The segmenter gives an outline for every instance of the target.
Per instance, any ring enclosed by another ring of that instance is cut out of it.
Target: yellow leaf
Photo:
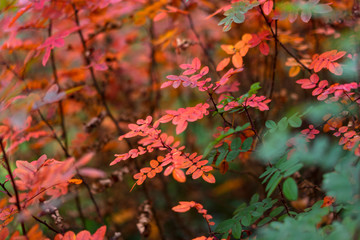
[[[68,180],[68,182],[74,184],[78,185],[82,183],[82,180],[80,179],[72,179]]]
[[[154,45],[157,45],[169,43],[169,41],[172,37],[173,38],[177,31],[176,27],[175,29],[170,30],[159,36],[159,38],[154,41],[153,42]]]
[[[71,88],[65,91],[66,94],[71,94],[80,90],[85,86],[79,86],[77,87]]]

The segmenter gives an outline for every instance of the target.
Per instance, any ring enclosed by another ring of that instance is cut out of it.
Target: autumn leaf
[[[239,54],[241,53],[236,52],[238,53],[235,53],[232,57],[232,61],[233,65],[237,68],[241,68],[243,65],[243,59],[241,55]]]
[[[330,196],[325,196],[323,200],[323,205],[322,203],[321,208],[330,206],[335,202],[335,198]]]
[[[262,7],[263,10],[266,15],[269,15],[271,12],[273,8],[273,4],[274,4],[272,0],[269,0],[263,4]]]
[[[230,63],[230,59],[229,57],[224,59],[217,65],[216,70],[217,71],[221,71]]]

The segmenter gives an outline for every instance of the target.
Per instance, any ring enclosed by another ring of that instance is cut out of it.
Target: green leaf
[[[240,150],[235,150],[230,152],[229,152],[226,157],[226,161],[228,161],[228,162],[233,160],[240,154]]]
[[[226,156],[229,152],[228,150],[221,152],[216,161],[215,165],[217,166],[224,160]]]
[[[226,156],[229,152],[229,149],[228,151],[229,147],[228,145],[225,141],[222,146],[218,148],[218,150],[220,153],[217,159],[215,165],[216,163],[216,167],[217,166],[224,160]]]
[[[296,183],[294,179],[293,178],[289,178],[285,180],[283,184],[283,191],[284,195],[288,200],[293,201],[297,200],[298,196],[298,188]]]
[[[266,191],[268,191],[267,196],[268,198],[271,195],[280,182],[282,178],[282,176],[278,170],[271,178],[268,183],[266,187]]]
[[[281,119],[278,123],[279,130],[285,130],[288,126],[288,121],[287,117],[285,117]]]
[[[328,13],[332,11],[332,9],[329,5],[325,4],[320,4],[316,5],[316,6],[312,8],[312,12],[320,14]]]
[[[250,205],[255,203],[258,202],[259,198],[259,193],[258,195],[257,193],[253,195],[249,203]]]
[[[277,127],[276,123],[272,120],[268,120],[267,122],[266,120],[265,126],[270,129],[275,128]]]
[[[257,226],[261,226],[264,225],[272,220],[270,217],[266,217],[260,221],[257,225]]]
[[[233,139],[231,143],[231,148],[232,150],[236,150],[239,149],[242,143],[241,137],[240,139],[239,137],[234,139]]]
[[[233,238],[240,239],[242,231],[242,227],[239,221],[237,221],[236,224],[233,225],[232,230],[232,235],[235,237]]]
[[[251,223],[251,216],[250,215],[246,215],[242,217],[241,222],[244,226],[249,226]]]
[[[282,206],[276,208],[268,215],[273,218],[274,217],[278,216],[285,208]]]
[[[253,142],[253,138],[249,137],[250,138],[245,139],[241,147],[243,151],[249,151]]]
[[[233,226],[234,225],[236,224],[237,220],[233,219],[228,219],[222,222],[217,226],[215,230],[216,232],[225,233],[229,231]]]
[[[298,115],[296,114],[292,116],[288,119],[288,124],[289,122],[290,126],[296,128],[301,126],[302,125],[302,121],[300,117],[296,116]]]
[[[284,172],[284,177],[287,177],[293,174],[297,171],[301,169],[303,166],[303,164],[301,163],[299,163],[287,169],[285,173]]]

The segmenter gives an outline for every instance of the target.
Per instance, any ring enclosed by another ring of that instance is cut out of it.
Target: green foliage
[[[223,234],[222,239],[227,237],[230,229],[234,238],[239,239],[241,236],[241,230],[245,229],[249,227],[253,224],[257,222],[258,225],[262,226],[270,221],[282,212],[283,208],[276,208],[269,214],[273,217],[266,217],[262,218],[267,210],[273,207],[277,200],[273,200],[269,198],[259,201],[259,195],[255,194],[250,201],[248,206],[246,203],[241,204],[234,212],[232,218],[225,220],[217,225],[215,231]]]
[[[297,200],[298,196],[298,188],[296,182],[293,178],[290,177],[285,180],[282,187],[284,195],[288,200],[293,201]]]
[[[218,144],[219,142],[225,138],[238,132],[240,132],[244,130],[250,126],[250,123],[247,123],[242,126],[239,126],[234,129],[233,128],[229,129],[226,133],[221,133],[220,136],[215,139],[215,140],[208,144],[208,145],[205,150],[203,155],[205,159],[208,155],[209,155],[214,146]]]
[[[252,1],[250,4],[250,1],[242,1],[240,2],[236,2],[232,4],[232,8],[226,11],[224,14],[226,17],[220,21],[218,25],[224,25],[223,30],[225,32],[229,31],[231,28],[231,24],[234,22],[239,24],[245,21],[245,14],[250,10],[260,4],[256,1]]]

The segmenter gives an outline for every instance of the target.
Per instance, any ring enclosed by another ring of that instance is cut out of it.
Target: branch
[[[272,34],[272,35],[276,42],[280,43],[279,44],[288,54],[289,55],[294,58],[297,63],[298,63],[306,70],[311,74],[312,74],[312,71],[301,62],[298,57],[297,57],[287,49],[285,45],[280,41],[275,33],[272,28],[271,25],[263,11],[261,7],[259,7],[261,14],[263,17]]]
[[[15,183],[14,177],[11,170],[9,160],[6,153],[3,143],[3,139],[1,136],[0,141],[1,149],[3,154],[4,162],[5,160],[7,170],[9,175],[10,176],[14,191],[15,192],[16,204],[19,214],[21,213],[21,209],[19,195],[17,187]],[[20,222],[21,222],[22,234],[26,236],[27,234],[24,223],[21,219]]]
[[[59,231],[58,231],[52,227],[44,221],[40,219],[33,215],[32,214],[32,218],[36,220],[38,222],[44,225],[50,230],[56,233],[59,233]]]

